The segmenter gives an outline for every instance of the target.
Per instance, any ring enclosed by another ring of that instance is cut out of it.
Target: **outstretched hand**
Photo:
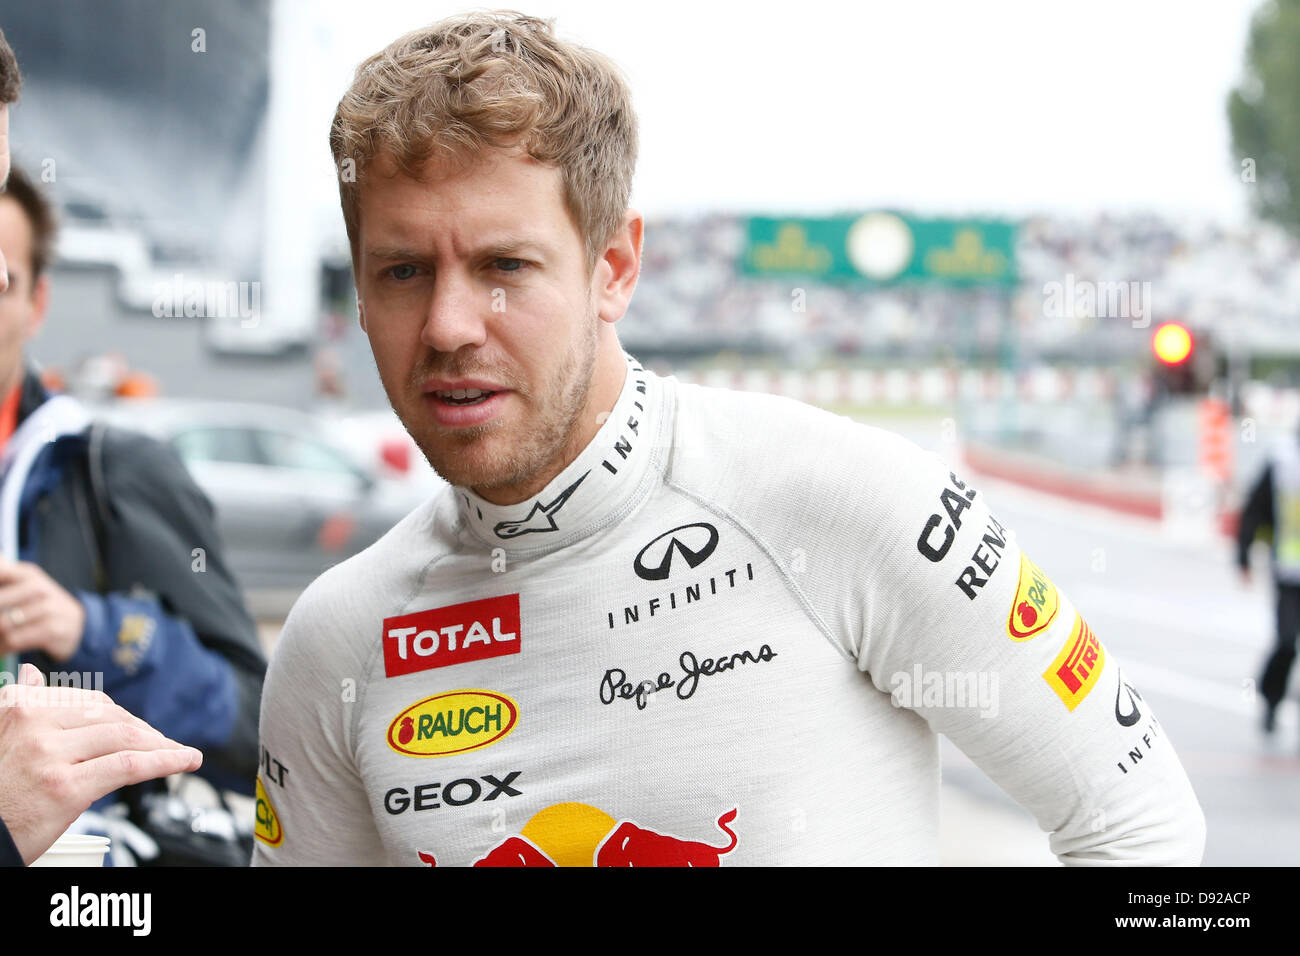
[[[17,684],[0,687],[0,815],[26,865],[41,855],[93,801],[121,787],[172,774],[197,770],[203,760],[200,752],[170,739],[119,706],[100,691],[45,686],[38,668],[24,663]]]

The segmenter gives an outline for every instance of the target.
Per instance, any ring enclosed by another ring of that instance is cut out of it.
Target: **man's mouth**
[[[457,389],[455,390],[439,390],[432,392],[435,397],[446,404],[457,406],[481,404],[497,392],[485,391],[478,389]]]

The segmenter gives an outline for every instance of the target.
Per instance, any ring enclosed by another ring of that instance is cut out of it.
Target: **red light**
[[[1152,339],[1152,350],[1160,361],[1168,365],[1177,365],[1186,361],[1192,352],[1193,340],[1190,331],[1178,322],[1167,322],[1158,327]]]

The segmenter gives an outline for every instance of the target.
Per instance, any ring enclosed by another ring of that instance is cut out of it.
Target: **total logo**
[[[519,597],[517,593],[386,618],[382,623],[382,637],[386,677],[392,678],[435,668],[519,653],[521,648]]]
[[[386,736],[389,747],[398,753],[413,757],[436,757],[460,754],[490,746],[509,735],[517,726],[519,714],[518,705],[506,695],[486,690],[463,689],[443,693],[420,700],[401,711],[390,723]]]
[[[1042,570],[1026,557],[1022,551],[1017,588],[1008,617],[1007,634],[1010,639],[1017,642],[1027,641],[1051,625],[1059,609],[1059,595],[1055,587]]]
[[[730,827],[737,815],[737,808],[727,811],[717,818],[715,826],[724,833],[725,845],[720,847],[667,835],[626,820],[619,821],[603,811],[587,804],[573,802],[552,805],[535,814],[517,836],[510,837],[474,862],[474,867],[634,867],[638,866],[719,867],[723,856],[733,851],[738,844],[738,837]],[[419,861],[436,867],[436,857],[432,853],[417,851]]]

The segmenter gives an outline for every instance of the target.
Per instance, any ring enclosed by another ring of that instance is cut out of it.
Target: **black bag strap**
[[[75,499],[81,526],[87,535],[96,593],[103,595],[110,589],[104,545],[110,514],[106,501],[103,473],[103,447],[105,424],[97,421],[92,423],[87,433],[86,482],[75,482]],[[119,794],[128,808],[128,818],[139,826],[146,819],[145,796],[166,789],[157,780],[122,787]]]
[[[92,536],[91,549],[97,593],[103,594],[110,588],[104,547],[105,529],[113,520],[107,498],[103,463],[105,438],[108,427],[103,421],[93,421],[88,431],[87,466],[90,502],[85,501],[85,487],[78,488],[78,508],[83,510],[82,523]],[[149,781],[143,784],[131,785],[122,789],[132,820],[138,824],[148,817],[144,802],[145,795],[165,791],[166,787],[157,781]],[[234,811],[224,791],[203,780],[216,796],[218,805],[234,816]]]
[[[105,501],[102,457],[104,424],[100,422],[93,422],[88,430],[86,463],[87,483],[76,482],[74,498],[78,511],[79,523],[88,538],[88,551],[91,557],[96,591],[101,594],[110,589],[104,550],[105,530],[109,520],[109,512]],[[87,484],[89,488],[89,501],[87,501]]]
[[[92,421],[88,433],[88,464],[92,497],[101,530],[109,523],[111,517],[105,493],[106,484],[104,476],[103,451],[108,426],[103,421]]]

